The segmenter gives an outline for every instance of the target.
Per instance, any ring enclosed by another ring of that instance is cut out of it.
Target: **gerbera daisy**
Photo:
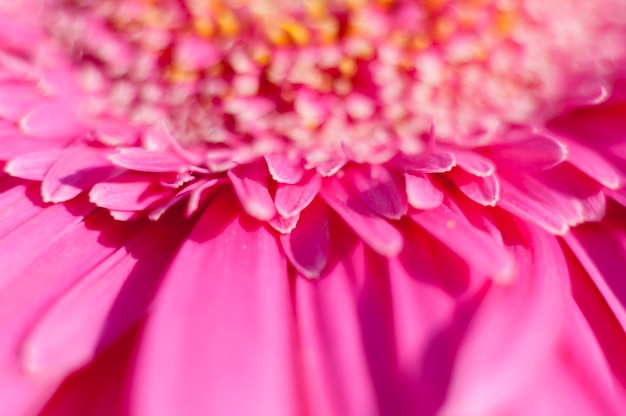
[[[0,2],[0,212],[0,402],[6,415],[249,415],[434,415],[621,414],[626,405],[625,313],[626,207],[626,0],[377,0],[27,0]]]

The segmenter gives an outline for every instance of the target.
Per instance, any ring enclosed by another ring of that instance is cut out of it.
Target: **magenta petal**
[[[112,154],[109,158],[115,165],[129,169],[146,172],[181,172],[187,169],[189,165],[175,155],[169,152],[149,151],[138,148],[129,148],[121,150],[119,153]]]
[[[180,217],[169,217],[164,221],[148,225],[129,242],[84,276],[78,283],[68,290],[63,295],[38,321],[24,341],[22,355],[24,365],[32,374],[66,374],[87,363],[98,353],[118,339],[144,316],[160,281],[160,277],[172,254],[189,228],[177,222]]]
[[[296,269],[305,276],[309,278],[318,277],[326,265],[328,260],[328,254],[330,242],[329,217],[329,210],[322,202],[315,202],[309,207],[303,211],[295,228],[288,234],[281,235],[280,240],[287,256]]]
[[[0,224],[0,238],[40,212],[44,208],[39,195],[39,184],[33,183],[29,184],[25,184],[19,179],[4,178],[0,180],[2,192],[0,194]]]
[[[113,176],[116,168],[107,160],[107,156],[112,151],[85,146],[80,146],[68,151],[49,169],[44,178],[42,184],[42,196],[45,202],[63,202],[72,199],[84,191],[89,189],[94,185]]]
[[[461,169],[454,169],[445,176],[451,179],[460,190],[469,198],[480,205],[489,206],[495,206],[499,198],[500,188],[497,175],[480,176],[476,176]]]
[[[292,184],[298,183],[302,178],[305,172],[302,166],[302,162],[298,157],[298,159],[278,154],[268,155],[264,157],[271,175],[273,179],[279,183]]]
[[[236,201],[228,194],[220,194],[209,206],[180,250],[162,286],[142,341],[135,381],[133,407],[136,414],[166,415],[181,414],[232,415],[285,415],[301,414],[302,409],[297,409],[298,397],[293,339],[294,324],[286,262],[274,236],[258,223],[244,217],[233,218],[238,209]]]
[[[172,195],[174,191],[170,189],[159,187],[153,183],[153,175],[147,173],[135,172],[126,172],[113,180],[100,182],[93,187],[89,194],[90,201],[99,206],[108,209],[122,211],[140,211],[153,205],[164,198]]]
[[[495,160],[497,164],[503,168],[513,170],[536,171],[549,169],[564,161],[567,156],[567,148],[561,143],[552,137],[535,133],[528,133],[528,137],[513,142],[501,144],[493,145],[487,148],[491,157]]]
[[[353,189],[355,193],[366,206],[374,213],[386,218],[393,219],[399,219],[406,214],[408,207],[406,195],[398,179],[385,168],[379,165],[375,165],[349,171],[346,177]]]
[[[474,269],[486,274],[496,280],[505,282],[513,278],[514,264],[511,254],[503,244],[488,234],[474,227],[464,218],[457,214],[445,205],[442,205],[437,208],[421,211],[415,211],[409,214],[414,221],[470,264]]]
[[[564,260],[562,251],[555,237],[539,229],[528,228],[529,242],[523,246],[516,246],[517,279],[509,285],[490,285],[474,313],[460,320],[470,319],[469,325],[462,335],[452,372],[452,378],[441,414],[455,415],[460,414],[483,415],[501,414],[497,410],[504,404],[527,382],[533,382],[534,377],[541,374],[545,360],[554,348],[564,315],[564,309],[570,295],[564,288],[568,288],[568,268]]]
[[[308,206],[318,193],[322,185],[322,180],[320,176],[315,173],[308,173],[300,183],[292,185],[288,184],[278,184],[274,201],[277,212],[284,217],[292,217],[298,214]]]
[[[258,163],[250,165],[241,165],[228,171],[228,176],[233,186],[233,188],[244,210],[250,215],[260,220],[267,221],[273,218],[276,214],[276,210],[274,204],[267,187],[267,171],[265,167]]]
[[[357,198],[349,193],[340,181],[336,179],[329,179],[322,189],[320,195],[329,205],[332,209],[340,215],[343,219],[368,245],[381,254],[386,255],[395,255],[401,251],[403,243],[403,239],[401,234],[397,229],[384,219],[374,214]]]
[[[409,204],[416,209],[430,209],[438,207],[443,201],[444,197],[444,193],[434,186],[432,182],[426,174],[415,174],[405,173],[404,176],[405,180],[406,192]]]
[[[397,398],[394,357],[390,347],[391,335],[386,307],[388,300],[384,283],[387,279],[384,262],[369,261],[363,254],[366,250],[361,243],[352,254],[347,256],[322,279],[310,280],[299,278],[295,280],[295,292],[304,379],[303,383],[309,399],[308,404],[311,415],[327,415],[334,416],[347,415],[406,414],[399,411],[397,402],[386,398]],[[340,245],[344,246],[345,240],[341,234],[337,239]]]

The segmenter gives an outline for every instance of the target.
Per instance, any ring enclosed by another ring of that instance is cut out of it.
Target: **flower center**
[[[51,0],[50,29],[72,52],[90,96],[90,114],[120,117],[140,126],[164,123],[182,145],[244,161],[272,152],[299,153],[311,166],[336,158],[382,163],[398,152],[419,153],[428,145],[434,125],[438,141],[464,146],[483,145],[511,126],[538,124],[573,100],[593,99],[624,58],[623,36],[624,26],[614,8],[624,4],[618,0],[590,2],[583,0],[528,1],[442,0],[276,0]]]

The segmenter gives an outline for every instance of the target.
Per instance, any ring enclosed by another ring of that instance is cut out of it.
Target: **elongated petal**
[[[408,205],[406,195],[402,187],[397,178],[382,166],[372,166],[365,168],[353,170],[347,174],[347,179],[350,183],[356,195],[372,212],[386,218],[393,219],[398,219],[407,213]]]
[[[261,220],[269,220],[273,218],[276,213],[273,201],[267,188],[267,173],[265,169],[258,164],[248,166],[241,166],[228,171],[228,176],[239,199],[244,210],[250,215]]]
[[[464,218],[458,215],[445,205],[439,207],[431,210],[415,211],[409,214],[410,218],[450,248],[458,255],[469,263],[475,268],[500,281],[507,281],[513,277],[514,260],[505,246],[500,242],[484,232],[475,228]]]
[[[321,188],[322,184],[322,180],[320,176],[314,173],[310,173],[299,183],[294,185],[284,184],[278,184],[274,202],[278,213],[284,217],[291,217],[298,214],[310,204]]]
[[[470,414],[493,414],[527,382],[531,382],[536,371],[540,372],[543,361],[554,347],[564,314],[568,293],[562,289],[567,286],[567,267],[556,239],[541,229],[530,230],[529,241],[524,247],[517,246],[516,258],[520,274],[513,285],[491,285],[473,314],[465,317],[471,319],[471,324],[462,335],[462,342],[456,356],[447,398],[441,410],[443,415]]]
[[[258,223],[234,217],[238,205],[231,196],[222,194],[210,205],[181,249],[165,280],[142,342],[136,378],[134,409],[139,414],[162,415],[198,413],[216,415],[257,414],[290,415],[298,413],[293,346],[293,329],[286,263],[274,237]]]
[[[131,149],[123,149],[120,153],[112,154],[109,158],[115,165],[129,169],[145,172],[177,172],[182,171],[188,168],[188,164],[173,154],[168,152],[148,151],[141,149]]]
[[[269,171],[273,179],[280,183],[295,184],[301,180],[305,172],[302,166],[301,160],[279,155],[266,155],[265,158]]]
[[[350,194],[347,190],[339,181],[331,179],[326,184],[321,191],[321,196],[325,200],[364,241],[378,252],[385,255],[395,255],[401,250],[403,242],[402,236],[399,231],[384,219],[373,214],[355,197]]]
[[[300,217],[295,227],[291,232],[280,237],[281,242],[287,256],[296,269],[305,276],[310,278],[319,276],[327,263],[330,240],[329,219],[329,210],[323,203],[317,202],[305,210]]]
[[[84,146],[81,146],[69,151],[62,157],[47,171],[42,183],[42,194],[44,201],[51,202],[63,202],[72,199],[84,191],[89,189],[94,185],[113,176],[115,169],[106,158],[111,151]]]

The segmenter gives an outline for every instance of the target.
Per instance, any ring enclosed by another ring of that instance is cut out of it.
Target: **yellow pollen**
[[[310,34],[308,30],[305,26],[300,23],[296,21],[289,21],[281,24],[280,26],[290,37],[292,41],[301,46],[308,44],[310,41]]]
[[[342,58],[338,68],[341,74],[348,78],[349,78],[353,77],[356,73],[357,69],[356,61],[355,60],[348,57],[343,57],[345,58]]]
[[[206,18],[197,18],[193,20],[193,27],[195,32],[201,37],[206,38],[210,38],[214,36],[215,32],[215,26],[212,21]]]
[[[506,35],[510,34],[513,28],[515,21],[515,16],[514,12],[508,11],[500,11],[496,16],[495,20],[495,24],[498,30],[502,35]]]
[[[185,83],[192,82],[196,81],[199,77],[198,71],[192,71],[181,67],[175,66],[171,66],[166,70],[165,77],[168,81],[176,83]]]
[[[229,37],[236,37],[239,33],[239,23],[234,13],[227,9],[217,15],[216,20],[219,28],[221,32],[225,35]]]

